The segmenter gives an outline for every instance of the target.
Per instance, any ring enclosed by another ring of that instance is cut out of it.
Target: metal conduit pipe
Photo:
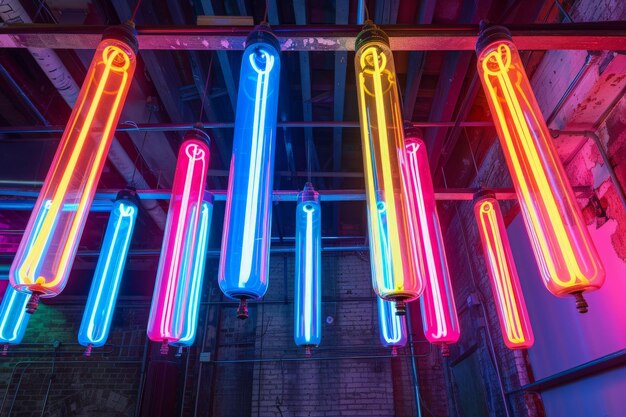
[[[78,97],[79,92],[79,88],[75,81],[56,53],[52,49],[42,48],[27,48],[45,74],[71,108]],[[31,18],[21,4],[19,0],[0,0],[0,17],[6,24],[33,24]]]
[[[198,123],[191,122],[171,123],[143,123],[125,122],[119,124],[116,128],[116,132],[183,132],[198,127]],[[359,122],[345,121],[312,121],[308,122],[304,121],[291,121],[289,122],[278,122],[276,126],[284,128],[360,128]],[[49,133],[63,133],[65,126],[55,125],[57,126],[18,126],[0,127],[0,134],[26,134]],[[455,126],[455,122],[451,121],[417,121],[409,123],[415,127],[443,128]],[[234,123],[230,122],[202,122],[202,128],[207,129],[230,129],[234,128]],[[458,126],[465,127],[493,127],[493,121],[461,121]]]
[[[5,209],[23,210],[32,209],[35,203],[27,199],[36,199],[40,191],[9,188],[0,188],[0,197],[16,197],[21,199],[16,200],[0,199],[0,210]],[[320,200],[324,202],[365,201],[365,190],[320,190]],[[448,188],[435,190],[435,199],[443,201],[472,201],[475,194],[482,188]],[[107,211],[116,197],[118,190],[101,190],[96,192],[92,210],[97,211]],[[156,190],[144,189],[136,191],[140,198],[146,200],[170,200],[170,190]],[[299,190],[275,190],[272,194],[273,202],[296,202]],[[516,192],[511,188],[491,188],[497,200],[517,200]],[[208,190],[214,197],[215,201],[226,201],[226,190]],[[585,195],[590,193],[589,187],[573,187],[576,193]]]
[[[80,89],[68,70],[55,52],[48,48],[37,48],[29,47],[28,50],[35,59],[37,63],[71,109],[75,105]],[[141,188],[148,187],[146,180],[136,169],[133,161],[116,138],[114,137],[108,155],[108,159],[127,182],[133,181],[134,185]],[[0,0],[0,17],[6,24],[19,24],[12,27],[18,27],[22,24],[32,24],[32,20],[21,4],[19,0]],[[160,229],[165,227],[166,216],[163,210],[158,207],[147,211]],[[61,126],[59,132],[64,132],[65,126]]]
[[[612,181],[618,195],[626,211],[626,194],[621,184],[613,167],[610,162],[609,157],[598,135],[592,131],[578,131],[556,130],[550,130],[553,137],[556,138],[560,135],[569,135],[582,136],[592,140],[595,144],[604,162],[604,164]]]

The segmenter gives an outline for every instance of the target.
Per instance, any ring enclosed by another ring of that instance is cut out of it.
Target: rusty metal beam
[[[565,24],[542,24],[508,25],[518,48],[522,50],[626,50],[626,21]],[[138,31],[139,46],[143,50],[243,50],[245,40],[252,28],[248,26],[229,27],[149,26],[139,26]],[[10,25],[0,28],[0,48],[13,48],[42,47],[56,49],[95,49],[106,26],[71,26],[28,24],[24,25]],[[381,25],[389,36],[392,49],[396,51],[435,50],[473,50],[478,32],[478,24],[466,25]],[[353,51],[355,38],[361,29],[359,25],[282,25],[273,27],[284,51]]]

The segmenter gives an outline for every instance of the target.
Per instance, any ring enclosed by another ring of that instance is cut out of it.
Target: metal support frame
[[[39,190],[31,190],[4,188],[0,190],[0,210],[31,210],[34,206],[34,201],[39,195]],[[366,196],[364,190],[318,190],[321,202],[365,201]],[[481,188],[447,188],[435,190],[435,199],[441,201],[472,201]],[[92,211],[109,211],[116,197],[119,190],[100,190],[96,193],[92,207]],[[157,190],[137,190],[137,195],[143,200],[170,200],[170,190],[161,189]],[[299,190],[274,190],[273,195],[273,202],[296,202]],[[517,200],[515,192],[512,188],[490,188],[497,200]],[[226,190],[210,190],[216,201],[226,201]],[[590,191],[588,187],[574,187],[576,192],[586,196]]]
[[[181,122],[179,123],[125,123],[119,124],[116,128],[116,132],[147,132],[186,131],[198,126],[198,122]],[[281,128],[301,128],[305,127],[318,128],[360,128],[359,122],[345,121],[292,121],[288,122],[278,122],[277,126]],[[66,127],[62,125],[46,126],[14,126],[0,127],[0,135],[17,134],[58,133],[63,133]],[[415,127],[443,128],[456,126],[454,121],[425,121],[421,122],[410,122]],[[204,122],[201,126],[205,129],[234,129],[234,123],[230,122]],[[465,121],[457,124],[462,127],[493,127],[493,121]]]
[[[626,21],[584,23],[507,25],[519,50],[626,50]],[[253,28],[249,26],[224,27],[171,26],[141,26],[137,28],[140,50],[244,50],[245,39]],[[0,48],[22,48],[33,47],[59,49],[95,49],[106,26],[25,25],[10,25],[0,28]],[[474,25],[381,25],[382,29],[389,35],[391,47],[394,51],[474,50],[479,27]],[[272,28],[279,40],[283,51],[354,51],[355,37],[361,29],[361,25],[309,25],[305,26],[279,25]]]

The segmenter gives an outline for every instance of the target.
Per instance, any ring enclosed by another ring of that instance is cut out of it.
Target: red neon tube
[[[534,342],[534,337],[509,242],[506,229],[498,202],[491,195],[487,194],[478,198],[474,206],[474,211],[482,244],[483,253],[489,274],[492,293],[496,305],[503,339],[509,349],[525,349],[531,347]]]
[[[524,69],[521,59],[507,29],[499,26],[482,28],[476,47],[478,55],[478,71],[513,181],[528,234],[546,287],[556,296],[575,295],[580,313],[587,312],[587,304],[582,296],[583,292],[600,288],[604,281],[605,273],[589,234],[572,189],[557,153]]]
[[[75,105],[45,180],[10,270],[10,282],[18,291],[31,291],[32,295],[28,308],[31,313],[36,309],[40,297],[52,297],[59,294],[66,284],[76,251],[118,121],[134,72],[136,63],[137,43],[133,29],[128,24],[108,29],[98,46]]]

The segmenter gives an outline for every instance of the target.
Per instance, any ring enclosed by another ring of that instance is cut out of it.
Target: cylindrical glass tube
[[[43,185],[10,270],[11,283],[18,291],[32,291],[31,310],[35,308],[40,296],[51,297],[60,293],[65,286],[96,188],[134,72],[136,63],[137,42],[132,27],[120,26],[106,32],[96,51],[77,100]],[[36,222],[40,222],[40,233],[33,233]]]
[[[188,301],[184,304],[186,309],[180,313],[180,317],[184,317],[182,334],[179,340],[170,344],[177,346],[189,346],[193,345],[196,335],[199,309],[204,280],[208,240],[210,231],[213,207],[213,195],[207,192],[202,202],[199,223],[197,230],[196,245],[192,247],[188,239],[186,246],[187,250],[194,252],[186,252],[185,259],[191,262],[192,273],[191,278],[190,289],[186,293],[188,297]]]
[[[403,128],[393,57],[386,35],[369,21],[357,37],[355,63],[366,190],[371,262],[373,285],[377,294],[384,299],[397,302],[399,315],[405,312],[404,302],[416,299],[423,290],[422,282],[415,270],[409,220],[411,216],[407,190],[402,178],[402,168],[406,163]]]
[[[478,71],[514,185],[527,231],[545,284],[549,291],[558,296],[575,295],[580,312],[586,312],[586,305],[581,292],[599,288],[604,282],[605,272],[589,234],[573,192],[525,72],[520,56],[506,28],[492,26],[482,30],[476,47],[478,55]]]
[[[420,303],[424,330],[426,338],[432,343],[441,344],[444,354],[448,352],[447,344],[456,343],[460,336],[459,324],[447,261],[443,237],[441,231],[426,147],[422,140],[419,130],[408,130],[405,138],[407,163],[403,174],[406,182],[411,190],[411,204],[414,209],[414,217],[411,222],[416,237],[414,246],[417,250],[419,271],[424,277],[424,291]]]
[[[405,317],[397,314],[396,311],[395,303],[384,300],[377,296],[379,327],[379,333],[381,344],[386,347],[391,348],[394,355],[397,353],[397,348],[406,346],[407,341],[407,334],[406,321]]]
[[[208,136],[197,130],[188,132],[179,150],[164,236],[148,323],[147,333],[150,340],[162,342],[162,352],[167,353],[167,344],[177,342],[183,335],[185,312],[189,301],[188,292],[190,290],[193,272],[193,263],[189,261],[189,254],[195,252],[200,220],[201,205],[205,190],[209,159]]]
[[[17,344],[21,343],[25,333],[30,316],[26,311],[26,307],[31,295],[30,293],[17,291],[9,284],[5,291],[0,308],[0,344]]]
[[[483,253],[489,274],[492,293],[498,313],[502,333],[505,344],[511,349],[523,349],[531,347],[535,341],[522,291],[501,212],[498,202],[493,197],[487,194],[478,198],[474,206],[474,211],[483,248]]]
[[[321,210],[318,193],[314,190],[311,183],[307,183],[298,197],[298,204],[296,210],[295,292],[294,307],[294,338],[296,345],[305,347],[310,353],[310,347],[319,345],[321,340]]]
[[[138,212],[137,196],[130,189],[120,192],[112,208],[85,308],[78,334],[78,340],[80,344],[87,347],[86,355],[90,353],[92,346],[99,347],[103,346],[107,340],[117,297]]]
[[[247,318],[246,299],[258,299],[265,294],[268,284],[269,249],[270,250],[272,195],[277,111],[280,69],[280,47],[277,39],[266,26],[258,26],[248,38],[242,60],[235,122],[233,150],[230,168],[218,279],[219,285],[225,295],[242,301],[238,314],[240,318]]]

